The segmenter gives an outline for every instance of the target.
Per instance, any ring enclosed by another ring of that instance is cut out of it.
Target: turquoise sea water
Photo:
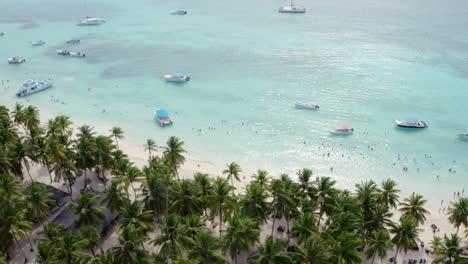
[[[443,198],[468,186],[467,169],[468,143],[456,139],[458,133],[468,133],[467,111],[468,67],[468,2],[461,0],[438,1],[428,0],[403,1],[337,0],[297,1],[307,7],[307,14],[278,14],[277,7],[288,3],[279,0],[235,1],[141,0],[129,1],[94,0],[57,1],[1,0],[0,32],[6,33],[0,40],[0,104],[12,105],[17,101],[33,104],[49,112],[68,114],[78,124],[86,123],[99,127],[121,126],[126,132],[128,140],[140,145],[149,137],[162,144],[170,134],[178,136],[186,141],[190,156],[195,159],[208,160],[222,166],[227,162],[238,161],[245,170],[268,169],[272,174],[291,173],[302,167],[311,167],[316,175],[330,175],[345,187],[366,179],[380,180],[390,176],[403,183],[403,190],[420,192],[434,198]],[[18,87],[25,79],[45,79],[50,77],[57,81],[53,89],[18,100],[13,96]],[[428,123],[429,129],[414,131],[395,129],[394,120],[407,116],[417,116]],[[151,111],[161,107],[171,112],[174,123],[172,127],[162,128],[157,125]],[[183,72],[193,77],[190,82],[182,84],[166,83],[161,76],[173,72]],[[74,24],[88,15],[98,16],[109,21],[101,26],[79,27]],[[344,124],[353,126],[356,132],[350,137],[333,137],[327,132]],[[54,50],[63,48],[86,53],[86,59],[58,56]],[[319,111],[296,110],[293,106],[294,101],[316,103],[322,107]],[[7,65],[7,58],[15,55],[23,56],[28,60],[23,65]],[[185,16],[175,16],[168,13],[177,9],[186,9],[190,13]],[[81,44],[67,45],[64,41],[75,36],[81,37]],[[41,39],[47,42],[44,47],[32,47],[29,42]],[[449,173],[448,168],[455,168],[456,173]]]

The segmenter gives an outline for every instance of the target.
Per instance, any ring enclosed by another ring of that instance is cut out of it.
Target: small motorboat
[[[24,82],[20,89],[17,91],[16,96],[18,97],[22,97],[38,92],[42,91],[49,88],[53,86],[54,81],[50,79],[48,80],[40,81],[28,80],[24,81]]]
[[[18,64],[22,63],[26,61],[24,58],[18,56],[14,56],[9,58],[8,59],[8,63],[13,64]]]
[[[354,129],[347,125],[343,125],[341,129],[337,129],[329,132],[333,135],[349,135],[353,133],[354,131]]]
[[[170,14],[179,15],[186,15],[188,12],[184,10],[174,10],[176,11],[171,11]]]
[[[67,39],[66,43],[71,44],[75,44],[80,43],[80,39],[78,38],[72,38],[68,40]]]
[[[418,119],[419,118],[412,117],[408,117],[402,120],[395,120],[396,125],[403,128],[424,128],[428,127],[426,123],[425,122]]]
[[[305,109],[316,110],[320,108],[318,105],[312,104],[303,103],[299,102],[295,102],[296,109],[297,108]]]
[[[45,44],[45,41],[41,40],[37,40],[39,41],[35,41],[31,43],[33,47],[34,46],[41,46]]]
[[[77,24],[79,25],[100,25],[106,22],[105,20],[97,17],[87,17],[86,19],[82,20]]]
[[[87,56],[83,53],[78,51],[79,52],[70,52],[69,55],[73,57],[83,57]]]
[[[164,77],[166,81],[175,82],[185,82],[190,80],[190,77],[181,73],[171,73],[173,74],[168,74],[164,75]]]
[[[159,109],[154,111],[154,114],[156,118],[160,124],[161,126],[172,125],[172,121],[169,116],[168,112],[164,109]]]
[[[456,136],[460,139],[464,140],[468,140],[468,134],[459,134]]]
[[[63,55],[66,56],[70,55],[70,52],[67,50],[57,50],[57,52],[59,55]]]

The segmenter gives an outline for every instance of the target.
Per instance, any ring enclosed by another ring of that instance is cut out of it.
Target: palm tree
[[[441,263],[454,264],[460,262],[465,258],[461,257],[464,250],[468,249],[468,247],[461,246],[463,240],[456,234],[452,234],[448,237],[445,233],[443,240],[439,242],[432,244],[437,244],[434,248],[434,252],[438,257],[432,263]]]
[[[219,251],[222,246],[220,242],[212,235],[211,231],[205,231],[197,233],[194,240],[194,244],[188,252],[188,256],[190,260],[194,261],[197,263],[206,263],[221,264],[226,263],[223,255]]]
[[[377,231],[373,231],[367,242],[369,245],[365,253],[367,258],[372,258],[372,264],[373,264],[377,255],[382,259],[386,257],[387,253],[386,254],[387,250],[389,250],[393,248],[393,244],[389,243],[390,238],[389,233],[384,229],[382,229]]]
[[[115,141],[117,147],[119,150],[119,144],[118,140],[124,138],[124,134],[123,130],[119,127],[114,127],[110,130],[111,133],[110,137],[113,137]]]
[[[161,230],[161,234],[155,238],[152,242],[154,245],[161,246],[159,254],[167,259],[171,259],[174,260],[181,256],[186,250],[193,246],[194,242],[187,234],[184,228],[181,224],[180,217],[175,215],[170,215],[162,218]]]
[[[301,170],[297,172],[298,179],[300,188],[300,195],[303,197],[310,193],[311,189],[311,181],[310,181],[313,174],[312,170],[304,168],[304,169]]]
[[[413,193],[410,197],[405,199],[403,203],[400,203],[400,206],[403,206],[398,210],[401,212],[405,215],[410,215],[414,217],[418,224],[423,224],[426,219],[425,213],[426,214],[430,214],[424,207],[425,203],[426,205],[427,200],[424,200],[422,195],[416,194]]]
[[[79,233],[82,239],[86,239],[88,241],[87,248],[88,249],[92,252],[93,257],[96,257],[95,250],[94,250],[98,245],[101,238],[100,234],[96,228],[91,226],[86,226],[82,228],[81,228]]]
[[[417,240],[419,239],[419,235],[420,229],[417,228],[418,225],[416,221],[413,216],[408,214],[409,215],[403,215],[400,219],[400,223],[395,225],[391,228],[390,232],[394,234],[394,236],[391,241],[396,247],[395,258],[396,258],[400,249],[403,249],[406,253],[408,249],[412,248],[415,245],[417,245]]]
[[[241,169],[240,167],[237,163],[233,162],[229,163],[231,164],[227,164],[227,170],[226,168],[223,172],[223,174],[227,174],[227,179],[231,181],[231,186],[234,187],[233,183],[234,178],[238,181],[240,180],[239,175],[240,171],[241,173]],[[232,190],[234,195],[234,188]]]
[[[196,234],[205,230],[206,229],[206,225],[205,224],[198,215],[190,215],[192,216],[183,217],[181,220],[187,234],[187,235],[193,239],[195,239]]]
[[[113,247],[109,251],[109,253],[112,257],[112,263],[119,264],[149,264],[149,253],[140,246],[148,239],[141,231],[131,226],[126,226],[128,227],[123,228],[119,236],[119,244]]]
[[[25,112],[22,104],[16,102],[14,110],[10,113],[12,113],[13,120],[14,122],[17,126],[21,126],[24,130],[26,134],[27,132],[27,130],[24,124],[25,122]]]
[[[385,179],[381,184],[381,188],[377,189],[380,195],[382,200],[388,207],[396,209],[397,207],[399,197],[398,194],[400,190],[396,188],[397,184],[394,180],[390,179]]]
[[[207,196],[207,204],[209,205],[211,213],[219,216],[219,223],[220,221],[219,229],[220,237],[222,230],[222,224],[224,220],[223,214],[233,208],[235,203],[235,198],[230,195],[231,190],[233,187],[229,185],[228,180],[218,177],[214,180],[213,189],[213,193]]]
[[[198,195],[197,195],[200,199],[201,200],[203,209],[205,213],[205,215],[208,215],[207,209],[208,205],[207,202],[207,198],[213,191],[213,186],[208,174],[201,173],[197,171],[194,175],[194,182],[198,190]]]
[[[112,139],[111,141],[108,137],[103,136],[99,136],[95,138],[96,145],[96,149],[95,158],[99,167],[99,169],[101,173],[101,177],[105,184],[107,180],[106,180],[104,173],[106,169],[110,169],[113,161],[111,154],[115,147],[112,143]]]
[[[256,220],[259,224],[263,224],[267,221],[269,213],[269,205],[267,201],[269,197],[265,189],[261,186],[255,183],[250,183],[246,188],[246,192],[244,196],[240,201],[241,211],[244,215]]]
[[[360,263],[362,259],[360,253],[356,249],[361,245],[361,241],[359,237],[355,233],[349,232],[342,232],[336,239],[332,239],[332,243],[331,252],[333,256],[334,261],[332,262],[339,264]]]
[[[253,220],[249,218],[233,216],[230,220],[224,238],[223,252],[228,252],[231,257],[235,262],[237,264],[237,258],[241,251],[242,252],[248,253],[249,251],[259,239],[260,230],[258,229],[257,225]]]
[[[375,204],[370,210],[369,215],[366,220],[368,221],[364,223],[365,230],[366,229],[367,230],[367,234],[369,234],[373,231],[379,230],[382,229],[386,229],[387,226],[391,226],[393,223],[391,220],[393,213],[390,212],[388,206],[384,204],[380,203]]]
[[[165,212],[167,205],[168,207],[167,194],[168,192],[167,187],[163,179],[160,175],[153,173],[149,174],[146,174],[146,179],[141,187],[142,191],[143,200],[144,206],[146,209],[150,210],[156,214],[159,221],[159,216]]]
[[[9,154],[8,149],[4,146],[0,145],[0,173],[4,174],[9,173],[12,166],[12,160],[10,155]]]
[[[104,208],[102,207],[96,207],[96,206],[100,200],[100,197],[89,192],[84,193],[79,194],[77,202],[72,204],[70,208],[74,211],[75,216],[76,216],[74,224],[77,228],[84,226],[93,226],[95,227],[101,224],[105,218],[105,216],[103,212]]]
[[[0,206],[0,247],[4,253],[13,240],[20,250],[25,260],[27,261],[27,258],[20,244],[19,243],[19,239],[23,239],[27,238],[27,234],[31,231],[32,227],[32,223],[26,220],[27,210],[20,207],[18,203],[7,203]],[[30,244],[31,249],[34,247]]]
[[[50,163],[51,162],[48,149],[49,149],[49,145],[48,141],[49,140],[44,137],[36,137],[34,141],[33,147],[34,159],[36,162],[40,163],[47,168],[47,171],[50,178],[50,183],[54,182],[53,181],[51,174]]]
[[[289,227],[290,219],[292,214],[296,213],[297,209],[297,205],[298,201],[295,197],[297,191],[296,185],[292,184],[291,185],[292,181],[285,181],[277,179],[273,179],[270,186],[270,191],[273,198],[270,210],[273,214],[273,220],[271,232],[271,235],[273,235],[276,219],[286,217],[287,231],[289,234]]]
[[[43,184],[33,182],[30,186],[26,188],[25,193],[25,204],[28,211],[28,220],[39,220],[47,216],[50,212],[50,207],[56,202],[51,199],[52,193],[48,192]]]
[[[313,214],[311,213],[306,213],[302,215],[295,221],[291,230],[291,236],[295,238],[297,238],[297,243],[300,244],[304,242],[310,237],[314,235],[318,230],[317,226],[314,224],[316,224],[316,220]]]
[[[85,179],[84,189],[88,188],[87,187],[87,171],[95,167],[96,163],[95,158],[93,154],[97,152],[96,145],[94,136],[95,134],[92,130],[92,128],[86,125],[84,125],[78,128],[77,138],[75,149],[76,147],[76,167],[84,172]]]
[[[178,182],[173,185],[171,189],[171,198],[172,202],[171,207],[171,212],[175,212],[181,216],[186,216],[201,213],[202,211],[202,202],[199,196],[197,196],[197,192],[196,187],[193,180],[183,180]]]
[[[332,256],[330,250],[328,243],[322,239],[317,235],[313,235],[306,240],[303,249],[299,244],[296,248],[296,252],[293,253],[293,256],[296,261],[298,261],[294,263],[303,264],[326,264],[331,263]]]
[[[60,115],[58,116],[57,116],[53,119],[49,120],[47,126],[48,129],[47,134],[48,137],[56,137],[62,135],[70,135],[72,134],[72,130],[71,125],[73,124],[70,120],[68,116]]]
[[[268,175],[268,172],[264,170],[261,170],[259,169],[256,174],[254,174],[252,178],[253,178],[255,182],[265,188],[266,188],[269,182],[270,178]]]
[[[333,187],[337,182],[329,177],[320,177],[316,179],[315,184],[312,188],[313,197],[316,199],[319,206],[319,216],[317,226],[320,227],[320,221],[324,214],[327,210],[327,204],[332,204],[331,199],[337,194],[337,190]]]
[[[7,204],[17,199],[18,199],[22,196],[21,187],[22,187],[19,181],[15,178],[9,174],[0,174],[0,202]]]
[[[24,124],[27,129],[26,133],[32,137],[33,139],[34,137],[34,132],[32,132],[40,126],[39,110],[36,107],[32,106],[27,106],[24,110]]]
[[[50,223],[46,225],[45,225],[43,230],[39,234],[44,235],[47,240],[45,241],[49,242],[54,245],[58,245],[60,239],[65,230],[65,227],[61,224],[54,223]]]
[[[113,180],[106,190],[105,195],[103,201],[107,206],[113,213],[119,211],[128,200],[125,193],[121,186],[120,186],[118,181]]]
[[[151,160],[152,156],[153,155],[151,155],[154,150],[154,153],[157,149],[157,146],[154,140],[150,139],[147,139],[147,140],[146,144],[142,145],[145,147],[145,151],[148,151],[149,155],[149,160]]]
[[[184,142],[178,139],[177,137],[171,136],[166,143],[167,145],[163,153],[164,154],[164,158],[168,165],[176,176],[179,180],[178,169],[185,161],[185,157],[182,155],[187,151],[183,148]]]
[[[30,145],[29,146],[28,141],[21,141],[21,139],[17,139],[19,140],[15,140],[13,144],[12,143],[11,153],[14,157],[14,164],[16,164],[17,169],[14,171],[18,171],[20,176],[21,174],[22,176],[22,170],[23,166],[20,164],[23,163],[32,182],[34,180],[33,179],[30,172],[30,164],[28,158],[32,156],[32,149]]]
[[[458,233],[460,226],[463,225],[468,228],[468,198],[462,197],[463,198],[459,198],[459,200],[455,202],[451,202],[451,207],[449,207],[449,222],[454,225],[457,229],[457,233]]]
[[[35,253],[35,260],[37,264],[50,264],[54,263],[55,255],[54,255],[56,248],[52,243],[45,241],[43,241],[37,244],[37,253]]]
[[[136,230],[140,230],[145,234],[150,231],[154,230],[153,217],[153,212],[149,210],[144,209],[139,201],[132,202],[128,202],[124,203],[124,204],[120,210],[120,216],[117,223],[122,228],[129,226],[133,227]]]
[[[126,189],[128,193],[128,190],[129,184],[132,188],[132,190],[134,194],[134,198],[136,201],[136,198],[137,194],[133,184],[135,182],[140,182],[140,183],[144,182],[144,180],[142,172],[136,167],[132,166],[127,169],[126,173],[122,178],[121,176],[121,180],[124,184],[125,188]]]
[[[293,262],[288,255],[286,251],[286,243],[282,241],[274,241],[271,235],[266,238],[266,239],[264,244],[258,245],[258,254],[254,255],[249,258],[250,263],[263,264],[288,264]]]

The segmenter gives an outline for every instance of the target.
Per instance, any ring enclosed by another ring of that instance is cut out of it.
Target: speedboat
[[[13,64],[18,64],[22,63],[26,61],[24,58],[18,56],[14,56],[9,58],[8,59],[8,63]]]
[[[67,50],[57,50],[57,52],[59,55],[63,55],[66,56],[70,55],[70,52]]]
[[[329,132],[333,135],[349,135],[353,133],[354,131],[354,129],[349,126],[345,125],[340,129],[337,129]]]
[[[73,44],[80,43],[80,39],[78,38],[72,38],[68,40],[67,39],[66,43],[71,44]]]
[[[168,112],[164,109],[159,109],[154,111],[154,114],[156,118],[160,124],[162,126],[171,125],[172,123],[172,121],[169,116]]]
[[[33,47],[34,46],[41,46],[45,44],[45,41],[41,40],[37,40],[39,41],[35,41],[31,43]]]
[[[83,53],[78,51],[79,52],[70,52],[69,55],[73,57],[83,57],[87,56]]]
[[[176,15],[186,15],[188,12],[184,10],[174,10],[176,11],[172,11],[169,13]]]
[[[466,140],[468,140],[468,134],[459,134],[457,135],[459,139]]]
[[[292,0],[289,6],[284,6],[279,8],[279,12],[282,13],[304,13],[306,12],[306,8],[304,6],[296,5],[293,4]]]
[[[98,25],[102,24],[106,22],[105,20],[97,17],[87,17],[87,18],[79,22],[78,25]]]
[[[168,74],[164,75],[164,77],[166,81],[175,82],[185,82],[190,80],[190,77],[181,73],[171,73],[173,74]]]
[[[425,122],[413,117],[408,117],[402,120],[395,120],[395,122],[399,127],[406,128],[424,128],[428,127],[426,123]]]
[[[50,80],[39,81],[39,82],[32,80],[26,80],[18,91],[17,90],[16,96],[18,97],[22,97],[38,92],[42,91],[49,88],[53,86],[53,80],[49,79]]]
[[[312,104],[303,103],[299,102],[295,102],[295,106],[298,108],[309,109],[319,109],[320,107],[318,105]]]

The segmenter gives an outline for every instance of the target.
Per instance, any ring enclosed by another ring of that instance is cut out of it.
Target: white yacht
[[[156,118],[160,124],[162,126],[171,125],[172,123],[172,121],[169,116],[168,112],[164,109],[159,109],[154,111],[154,114]]]
[[[102,24],[106,22],[105,20],[97,17],[87,17],[87,18],[79,22],[78,25],[98,25]]]
[[[14,56],[9,58],[8,59],[8,63],[13,64],[18,64],[22,63],[26,61],[24,58],[18,56]]]
[[[428,127],[426,123],[425,122],[413,117],[408,117],[402,120],[395,120],[395,122],[399,127],[406,128],[424,128]]]
[[[458,134],[458,138],[465,140],[468,140],[468,134]]]
[[[166,81],[175,82],[185,82],[190,80],[190,77],[182,73],[171,73],[173,74],[168,74],[164,75],[164,77]]]
[[[32,80],[26,80],[21,87],[17,92],[16,95],[17,97],[21,97],[29,95],[49,88],[53,86],[53,80],[49,79],[50,80],[45,80],[41,82],[36,81]]]
[[[305,103],[297,102],[295,102],[296,109],[297,108],[307,109],[316,110],[320,108],[318,105]]]
[[[293,4],[292,0],[291,1],[289,6],[284,6],[279,8],[279,12],[282,13],[304,13],[306,12],[306,8],[304,6],[296,5]]]
[[[41,46],[45,44],[45,41],[41,40],[37,40],[39,41],[35,41],[31,43],[33,47],[34,46]]]

